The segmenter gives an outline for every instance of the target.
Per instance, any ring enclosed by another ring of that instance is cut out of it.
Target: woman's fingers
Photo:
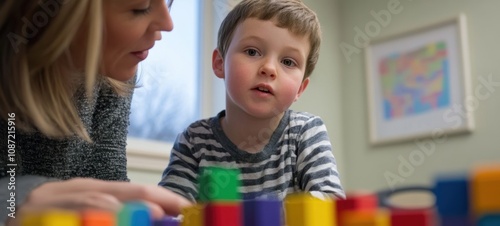
[[[145,195],[147,195],[141,199],[157,204],[164,210],[166,214],[173,216],[180,214],[182,209],[192,205],[192,203],[183,197],[173,192],[162,187],[154,186],[150,186],[152,187],[148,187]]]
[[[166,214],[174,216],[180,214],[182,209],[192,205],[192,203],[183,197],[177,194],[162,187],[156,186],[148,186],[132,184],[128,184],[128,186],[108,186],[100,191],[110,194],[112,194],[120,200],[122,201],[135,200],[141,200],[156,204],[163,209]]]
[[[147,201],[155,204],[163,209],[164,213],[171,215],[178,215],[184,207],[192,205],[188,200],[168,190],[161,187],[140,185],[127,182],[121,182],[105,181],[93,179],[78,178],[65,181],[47,183],[39,187],[32,192],[28,198],[28,201],[34,204],[41,202],[42,203],[49,197],[53,197],[54,195],[75,194],[81,192],[95,191],[95,192],[108,194],[123,202],[132,201]]]
[[[155,219],[160,219],[165,216],[166,213],[165,212],[162,207],[155,203],[146,201],[143,201],[143,202],[149,209],[154,220]]]
[[[90,192],[67,193],[65,194],[50,197],[43,200],[39,200],[36,202],[29,202],[22,206],[21,211],[33,212],[42,211],[46,209],[55,209],[76,210],[93,209],[111,211],[117,211],[121,209],[122,203],[115,197],[111,195],[104,193],[90,191]]]

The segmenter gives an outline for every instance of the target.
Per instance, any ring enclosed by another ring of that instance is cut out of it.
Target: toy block
[[[471,200],[473,213],[477,215],[500,212],[500,195],[498,195],[498,191],[500,191],[500,164],[495,166],[488,166],[478,167],[474,169],[471,178],[471,189],[470,196]]]
[[[380,210],[376,211],[345,211],[341,213],[343,214],[342,221],[337,225],[346,226],[391,226],[390,219],[390,215],[389,211],[385,210]]]
[[[243,226],[242,211],[242,207],[241,203],[237,202],[211,202],[206,205],[204,215],[204,226]]]
[[[121,210],[118,212],[117,217],[118,226],[150,226],[152,222],[151,214],[148,207],[144,203],[136,202],[132,202],[128,203],[125,203]]]
[[[492,214],[486,215],[480,218],[478,222],[477,226],[499,226],[500,224],[500,213],[496,214]]]
[[[436,226],[437,224],[435,215],[433,209],[419,209],[415,210],[391,210],[391,222],[392,226]]]
[[[115,214],[111,212],[106,211],[90,210],[86,210],[80,213],[81,222],[81,226],[97,226],[95,225],[104,226],[114,226],[116,225],[116,221]]]
[[[282,218],[282,207],[283,203],[278,199],[255,199],[253,200],[246,200],[243,202],[244,222],[244,226],[279,226],[283,225]]]
[[[336,209],[337,223],[339,225],[341,225],[343,215],[342,213],[346,211],[353,211],[358,212],[360,211],[374,213],[377,211],[378,205],[378,198],[376,194],[364,192],[354,192],[346,194],[346,199],[342,200],[335,200]]]
[[[180,224],[180,220],[174,217],[170,216],[166,216],[159,220],[154,220],[153,226],[179,226]]]
[[[472,218],[469,216],[440,216],[440,226],[474,226]]]
[[[181,226],[203,226],[204,224],[204,212],[205,206],[202,204],[195,204],[195,205],[182,209],[181,212],[183,216],[183,218],[181,222]]]
[[[21,226],[80,226],[80,218],[78,213],[70,211],[60,210],[52,210],[44,212],[32,213],[23,214],[21,221]]]
[[[469,213],[469,179],[465,176],[441,176],[436,179],[434,189],[434,194],[435,194],[437,210],[440,216],[457,216],[455,217],[463,216],[467,216]]]
[[[237,169],[228,169],[216,167],[206,167],[201,169],[201,173],[199,177],[199,202],[224,201],[236,201],[241,199],[241,195],[238,190],[240,186],[240,177],[239,179],[240,171]]]
[[[335,206],[332,199],[325,199],[325,200],[317,198],[307,193],[294,193],[296,194],[291,194],[285,197],[285,217],[287,226],[336,226],[335,211]]]

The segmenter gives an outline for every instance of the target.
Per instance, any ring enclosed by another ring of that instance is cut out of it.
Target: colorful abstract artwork
[[[411,52],[401,53],[394,54],[380,60],[379,67],[379,71],[383,101],[384,120],[391,120],[407,116],[425,113],[440,108],[446,107],[450,105],[450,98],[448,54],[445,42],[437,42],[429,44]]]
[[[432,138],[437,134],[443,133],[450,134],[471,132],[474,127],[474,123],[472,111],[463,114],[463,109],[467,104],[467,97],[471,97],[470,78],[470,63],[468,52],[466,25],[466,16],[461,14],[453,17],[390,35],[371,41],[366,50],[367,89],[370,144],[377,145],[427,138]]]

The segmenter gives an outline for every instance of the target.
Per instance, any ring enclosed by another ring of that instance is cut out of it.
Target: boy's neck
[[[273,117],[263,119],[254,117],[243,112],[232,112],[228,109],[224,118],[222,118],[220,123],[225,134],[239,149],[251,153],[257,153],[263,150],[263,149],[268,143],[272,135],[278,126],[284,114],[284,111]]]

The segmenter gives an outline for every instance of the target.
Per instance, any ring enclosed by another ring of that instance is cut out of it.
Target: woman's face
[[[135,75],[138,64],[148,56],[148,50],[152,48],[156,40],[161,40],[161,35],[160,31],[171,31],[173,28],[173,22],[171,18],[167,4],[172,1],[160,0],[103,0],[104,20],[104,28],[103,55],[101,73],[106,76],[121,81],[127,81]]]

